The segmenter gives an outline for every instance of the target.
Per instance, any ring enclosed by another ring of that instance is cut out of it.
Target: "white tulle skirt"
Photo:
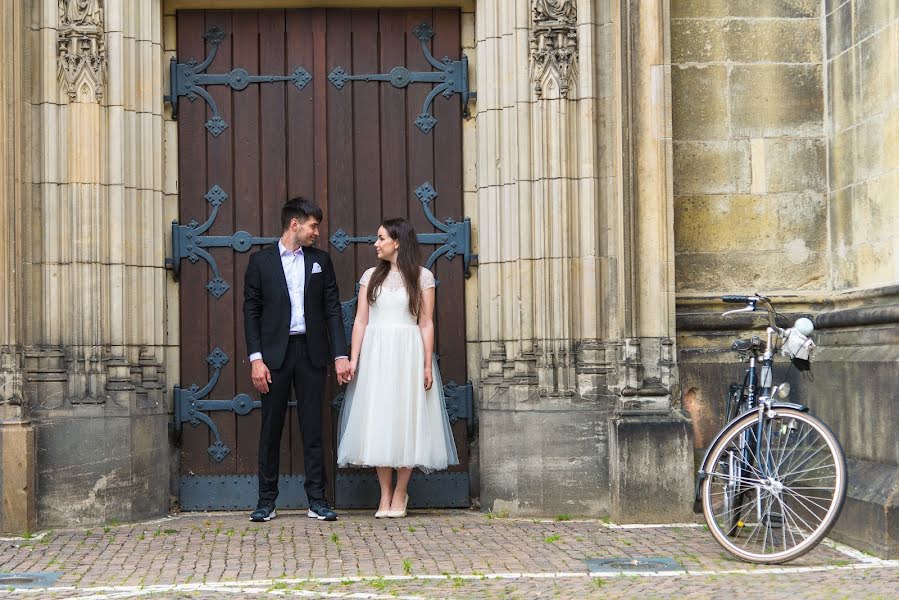
[[[435,359],[433,366],[433,384],[430,390],[424,389],[423,346],[420,330],[417,325],[370,325],[366,328],[355,378],[348,384],[340,415],[338,455],[338,466],[364,466],[417,467],[426,472],[445,469],[449,465],[458,464],[457,453],[445,407],[443,387]]]

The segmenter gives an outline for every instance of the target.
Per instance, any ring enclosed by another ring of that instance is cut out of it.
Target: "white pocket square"
[[[319,263],[315,262],[312,267],[311,274],[321,273],[322,269]]]

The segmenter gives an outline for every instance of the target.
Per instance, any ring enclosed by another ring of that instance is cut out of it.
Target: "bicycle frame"
[[[760,358],[756,349],[750,349],[749,366],[744,379],[747,409],[741,412],[738,405],[735,415],[719,432],[707,448],[698,473],[695,485],[694,512],[700,513],[701,487],[702,482],[708,475],[708,463],[711,451],[733,423],[751,410],[758,410],[758,419],[756,431],[756,456],[762,456],[762,440],[765,416],[770,411],[775,411],[779,408],[790,408],[803,412],[808,412],[809,408],[802,404],[787,402],[771,402],[771,395],[773,379],[774,339],[784,331],[777,326],[773,308],[767,299],[760,297],[749,299],[749,304],[746,308],[725,312],[724,315],[742,312],[754,312],[758,302],[763,304],[768,313],[769,325],[766,330],[766,344],[764,352]]]

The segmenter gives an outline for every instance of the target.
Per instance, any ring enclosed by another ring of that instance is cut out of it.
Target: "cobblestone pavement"
[[[376,520],[369,512],[342,511],[339,522],[328,523],[306,518],[305,512],[286,511],[269,523],[250,523],[245,513],[186,513],[146,523],[43,532],[29,539],[0,539],[0,573],[33,573],[60,574],[51,588],[0,587],[0,598],[74,598],[99,600],[109,598],[257,598],[277,596],[324,598],[465,598],[710,597],[749,592],[755,597],[787,595],[797,598],[895,598],[899,589],[899,561],[883,561],[829,541],[787,566],[757,566],[737,561],[723,551],[704,528],[695,524],[656,526],[617,526],[594,520],[537,520],[504,518],[474,511],[413,511],[408,518]],[[673,558],[672,571],[591,573],[584,559],[626,559]]]

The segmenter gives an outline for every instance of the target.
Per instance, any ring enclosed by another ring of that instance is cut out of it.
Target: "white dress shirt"
[[[302,246],[292,253],[279,239],[278,248],[286,281],[291,305],[291,314],[289,330],[289,335],[306,334],[306,328],[304,306],[305,278],[305,257]],[[250,362],[263,358],[261,352],[256,352],[249,356]],[[336,359],[347,358],[343,356]]]

